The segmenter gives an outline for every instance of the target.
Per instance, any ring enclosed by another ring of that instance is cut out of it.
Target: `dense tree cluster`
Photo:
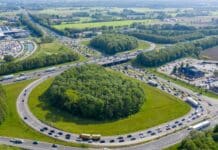
[[[191,132],[190,136],[183,140],[178,148],[178,150],[200,150],[198,149],[205,150],[217,150],[218,140],[218,126],[216,126],[213,131],[196,132],[198,131]]]
[[[145,95],[143,87],[138,83],[124,77],[120,74],[106,69],[100,66],[94,65],[87,65],[73,68],[61,74],[60,76],[56,77],[52,84],[49,88],[41,97],[42,100],[47,101],[52,105],[62,109],[69,112],[73,115],[85,118],[89,118],[97,120],[103,120],[116,119],[128,116],[138,112],[145,100]]]
[[[0,122],[1,124],[4,120],[7,113],[6,97],[5,91],[4,91],[2,86],[0,84]]]
[[[79,59],[79,57],[77,54],[70,52],[68,53],[63,53],[48,55],[40,57],[33,58],[22,60],[23,61],[13,62],[7,63],[0,65],[0,75],[3,75],[17,72],[22,71],[24,71],[39,68],[54,65],[69,62],[74,61]]]
[[[91,40],[90,45],[91,46],[95,48],[104,53],[109,54],[115,54],[115,53],[124,51],[133,49],[138,47],[138,42],[136,38],[124,35],[118,34],[105,34],[98,36]]]
[[[29,19],[28,16],[24,15],[20,15],[20,22],[25,26],[35,35],[39,37],[45,36],[44,35],[44,34],[42,30]]]
[[[147,67],[153,67],[162,65],[166,63],[177,59],[180,58],[188,56],[198,56],[201,51],[218,45],[218,37],[209,37],[211,38],[206,38],[190,42],[183,43],[179,43],[169,47],[162,49],[154,51],[146,52],[148,53],[143,53],[137,56],[136,60],[134,62],[139,65]]]
[[[159,34],[154,34],[141,31],[137,31],[139,32],[129,32],[128,35],[136,37],[143,40],[150,41],[155,43],[168,44],[172,44],[180,42],[182,42],[190,40],[195,40],[201,38],[205,37],[204,36],[204,34],[197,32],[196,32],[185,34],[178,35],[174,36],[170,36],[162,35],[161,34],[167,33],[165,31],[161,32],[159,32],[160,35],[157,35]]]

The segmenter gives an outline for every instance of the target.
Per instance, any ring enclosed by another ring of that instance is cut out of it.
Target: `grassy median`
[[[103,121],[105,122],[82,119],[74,117],[70,114],[60,110],[51,106],[44,107],[46,106],[39,100],[39,96],[48,89],[54,79],[49,79],[41,84],[33,90],[30,96],[29,102],[29,106],[34,115],[41,120],[46,123],[69,132],[76,133],[98,133],[104,135],[116,135],[129,133],[149,128],[159,124],[164,123],[182,116],[190,111],[190,107],[185,103],[168,94],[150,86],[143,84],[144,89],[146,93],[146,100],[144,104],[139,112],[133,115],[126,118],[114,121]]]

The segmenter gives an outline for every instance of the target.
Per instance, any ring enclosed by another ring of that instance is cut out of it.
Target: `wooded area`
[[[90,119],[101,120],[116,119],[128,116],[137,112],[138,112],[145,100],[145,95],[143,87],[137,82],[135,82],[127,78],[116,72],[107,70],[101,66],[93,65],[87,65],[85,66],[75,67],[65,72],[59,76],[55,78],[51,86],[41,97],[43,101],[47,100],[50,104],[54,106],[62,109],[71,113],[72,115]]]

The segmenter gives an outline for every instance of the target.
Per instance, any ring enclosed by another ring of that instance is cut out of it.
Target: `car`
[[[57,145],[56,144],[52,144],[53,149],[54,148],[57,148]]]
[[[45,131],[49,129],[46,127],[44,127],[43,130],[45,130]]]
[[[119,136],[121,137],[116,138],[119,139],[123,139],[123,137]]]
[[[177,124],[180,126],[181,126],[184,124],[182,123]]]
[[[58,132],[58,135],[63,135],[63,133],[62,132]]]
[[[175,124],[178,124],[179,122],[180,121],[175,121]]]
[[[127,135],[127,138],[131,138],[133,136],[131,135]]]
[[[129,139],[132,141],[136,140],[136,138],[132,137],[134,138]]]
[[[100,143],[105,143],[105,140],[101,140]]]
[[[113,139],[108,142],[113,143],[116,141]]]
[[[32,141],[34,142],[31,144],[36,145],[38,144],[38,141]]]
[[[140,138],[144,138],[146,137],[142,134],[138,136],[140,136]]]
[[[56,132],[54,130],[50,130],[51,134],[52,133]]]
[[[71,135],[70,134],[66,134],[65,137],[66,139],[70,139]]]
[[[24,117],[24,120],[27,120],[27,117]]]
[[[124,142],[124,139],[120,139],[119,142],[120,143]]]
[[[44,132],[44,129],[42,128],[39,130],[42,132]]]
[[[81,138],[77,138],[76,140],[77,142],[81,142],[83,140]]]
[[[167,126],[166,130],[170,130],[172,128],[168,127]]]
[[[157,134],[154,132],[151,133],[152,136]]]
[[[88,140],[88,143],[92,143],[93,141],[92,140]]]
[[[10,139],[10,143],[11,142],[15,144],[22,144],[24,141],[22,139],[18,139],[14,138],[15,139]]]
[[[50,132],[49,131],[48,135],[52,135],[54,133]]]
[[[184,118],[180,121],[185,121],[185,118]]]
[[[150,130],[146,132],[149,134],[153,132]]]
[[[56,138],[60,136],[57,134],[53,136],[56,137]]]
[[[176,128],[176,125],[173,125],[172,128]]]

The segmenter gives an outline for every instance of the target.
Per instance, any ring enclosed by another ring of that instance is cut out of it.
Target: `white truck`
[[[192,106],[193,107],[198,107],[199,105],[199,103],[191,97],[187,97],[186,100],[186,102]]]
[[[209,126],[210,126],[210,122],[211,121],[207,120],[205,121],[204,121],[189,127],[189,130],[201,130]]]

